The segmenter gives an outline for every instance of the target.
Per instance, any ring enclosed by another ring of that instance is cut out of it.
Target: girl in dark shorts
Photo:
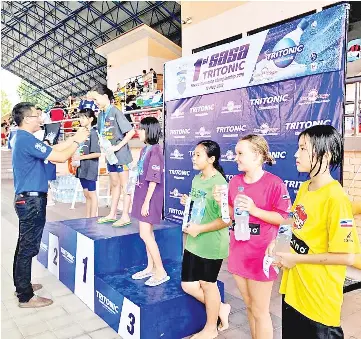
[[[136,273],[131,277],[135,280],[139,280],[147,278],[145,285],[154,287],[166,282],[170,279],[164,268],[157,243],[156,242],[153,230],[153,225],[160,223],[161,218],[164,194],[164,161],[163,152],[159,142],[161,135],[161,127],[157,119],[153,117],[147,117],[141,120],[139,130],[139,135],[140,141],[144,142],[146,145],[141,151],[138,163],[138,180],[135,188],[132,211],[132,216],[139,221],[140,235],[146,246],[148,265],[144,270]]]
[[[227,184],[223,170],[219,163],[220,155],[220,146],[215,142],[210,140],[200,141],[195,149],[192,161],[194,169],[201,172],[193,178],[191,196],[193,203],[193,213],[197,205],[199,225],[192,222],[193,218],[185,230],[187,237],[182,266],[182,287],[184,291],[206,305],[207,321],[203,330],[193,337],[200,339],[210,339],[218,337],[217,321],[219,316],[222,326],[222,330],[228,328],[228,319],[230,311],[230,305],[222,303],[216,281],[224,258],[228,257],[229,241],[228,224],[221,220],[221,209],[213,197],[213,189],[215,185],[223,185]],[[181,204],[186,205],[187,195],[182,195]]]
[[[80,179],[86,201],[86,218],[95,217],[97,214],[98,206],[98,202],[96,190],[96,183],[98,176],[99,157],[101,156],[101,152],[99,144],[98,134],[96,129],[97,119],[94,112],[90,109],[84,109],[79,112],[80,123],[82,127],[85,127],[90,130],[89,139],[85,141],[81,148],[81,155],[75,155],[72,160],[80,160],[80,166],[77,168],[76,177]]]

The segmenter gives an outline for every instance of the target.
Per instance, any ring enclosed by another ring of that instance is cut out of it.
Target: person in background
[[[76,173],[76,177],[80,179],[86,201],[86,218],[96,217],[98,209],[98,202],[96,190],[96,182],[98,178],[99,164],[99,159],[101,155],[97,130],[96,128],[97,122],[94,111],[88,108],[80,111],[79,115],[80,121],[80,125],[90,131],[90,137],[81,147],[81,154],[73,156],[73,160],[80,160],[80,165],[77,169]]]
[[[80,143],[87,139],[89,132],[84,129],[79,130],[74,137],[61,144],[50,147],[32,135],[40,129],[41,117],[32,103],[22,102],[14,106],[12,113],[13,119],[19,127],[13,142],[12,162],[13,166],[15,195],[14,204],[19,221],[19,235],[13,263],[13,277],[20,308],[35,308],[47,306],[52,304],[52,300],[34,295],[34,291],[43,287],[39,284],[31,285],[31,272],[32,258],[38,254],[43,231],[46,220],[46,211],[48,184],[44,160],[55,162],[64,162],[73,155]]]
[[[131,223],[129,212],[131,201],[131,196],[126,189],[129,177],[129,165],[133,161],[129,146],[129,142],[136,133],[132,126],[121,111],[111,103],[114,98],[112,91],[104,85],[99,85],[91,94],[91,96],[102,111],[98,114],[98,130],[101,137],[107,139],[111,142],[113,151],[118,161],[117,163],[112,165],[107,162],[107,168],[110,176],[112,197],[111,208],[110,213],[106,216],[98,219],[98,223],[113,223],[113,227],[120,227],[128,225]],[[117,212],[120,195],[123,190],[123,209],[121,218],[117,221]]]
[[[273,264],[284,269],[280,290],[283,297],[282,322],[282,339],[343,339],[344,335],[341,325],[341,309],[343,301],[343,286],[346,275],[346,267],[354,264],[356,254],[360,253],[360,245],[350,200],[340,183],[331,176],[331,170],[341,166],[343,159],[343,138],[332,125],[317,125],[304,130],[298,137],[298,149],[295,154],[297,170],[302,173],[308,173],[310,178],[300,186],[292,208],[293,216],[287,223],[293,225],[293,232],[289,253],[275,253],[278,262]],[[267,254],[274,255],[274,241],[267,250]]]
[[[50,118],[49,113],[44,112],[39,106],[37,109],[37,113],[38,112],[40,116],[41,114],[43,124],[42,125],[42,130],[44,124],[48,124],[52,122]]]
[[[53,122],[61,121],[64,120],[65,113],[60,102],[56,102],[54,107],[50,110],[49,114],[52,121]]]
[[[156,90],[157,88],[157,74],[153,69],[152,67],[150,70],[150,71],[152,78],[152,90]]]
[[[80,111],[86,109],[92,109],[90,110],[94,111],[98,108],[94,101],[90,96],[89,98],[89,93],[86,93],[88,94],[84,97],[82,99],[79,105],[78,110]]]

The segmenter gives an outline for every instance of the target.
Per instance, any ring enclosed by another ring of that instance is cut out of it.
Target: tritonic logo
[[[170,159],[179,160],[184,160],[184,154],[180,153],[178,149],[175,149],[174,152],[173,151],[170,155]]]
[[[259,128],[256,128],[254,129],[254,133],[264,135],[275,135],[273,136],[279,135],[279,128],[271,128],[267,123],[263,123]]]
[[[67,251],[63,248],[61,246],[61,253],[64,259],[71,264],[74,264],[75,260],[75,256],[74,256]]]
[[[279,151],[275,152],[270,152],[271,156],[275,159],[285,159],[287,154],[287,152],[285,151]]]
[[[286,184],[287,188],[292,188],[296,189],[300,188],[300,187],[303,182],[301,181],[300,181],[284,180],[285,184]]]
[[[234,162],[235,160],[235,155],[233,151],[228,149],[226,153],[221,155],[221,162]]]
[[[173,218],[182,220],[183,219],[184,211],[182,210],[177,209],[173,208],[169,208],[168,211],[171,215],[172,213]]]
[[[204,126],[200,127],[199,131],[195,133],[195,137],[198,138],[210,138],[211,136],[211,132],[206,130]]]
[[[289,94],[288,96],[288,94],[284,94],[286,95],[272,96],[259,98],[253,99],[250,100],[252,106],[256,106],[269,104],[280,103],[288,101]]]
[[[215,107],[215,104],[210,104],[212,105],[204,105],[193,107],[190,108],[190,113],[194,114],[199,117],[202,116],[206,116],[210,113],[208,112],[214,111]]]
[[[170,135],[174,137],[176,139],[185,139],[183,138],[187,137],[185,136],[190,134],[190,130],[189,128],[187,129],[178,129],[170,130]]]
[[[190,175],[190,171],[177,169],[169,169],[169,174],[174,176],[174,179],[177,180],[185,180],[185,177],[189,177]]]
[[[114,315],[119,313],[119,307],[109,299],[100,292],[97,289],[96,291],[96,295],[98,299],[98,300],[102,305],[109,313],[114,314]]]
[[[238,137],[240,133],[245,132],[246,128],[246,125],[230,125],[232,126],[218,127],[217,128],[217,133],[219,133],[223,134],[223,137]]]
[[[236,175],[230,175],[226,174],[226,180],[229,181]]]
[[[329,125],[331,124],[331,120],[329,119],[325,119],[327,120],[317,120],[303,121],[287,123],[285,124],[286,126],[286,130],[296,130],[305,129],[313,126],[320,125]],[[296,135],[300,134],[300,132],[295,132],[295,136]]]
[[[231,113],[235,112],[241,112],[242,110],[242,105],[240,104],[236,105],[234,101],[229,101],[225,107],[222,107],[222,111],[221,114]]]
[[[184,118],[184,112],[183,112],[178,109],[176,109],[171,115],[171,119],[177,119]]]
[[[45,252],[49,251],[48,250],[48,245],[42,242],[41,241],[40,248],[41,250]]]

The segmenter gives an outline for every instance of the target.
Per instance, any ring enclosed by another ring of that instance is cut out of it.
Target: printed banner
[[[235,147],[240,137],[250,134],[259,134],[264,136],[269,143],[271,155],[275,158],[276,164],[272,166],[265,165],[266,170],[279,176],[284,180],[293,201],[302,182],[307,180],[307,176],[300,174],[297,170],[294,156],[298,147],[298,136],[302,130],[315,125],[331,124],[341,132],[341,119],[343,112],[343,99],[344,95],[343,74],[339,72],[332,72],[277,83],[262,85],[167,102],[165,158],[165,218],[181,224],[184,208],[180,203],[180,195],[189,193],[193,177],[197,174],[192,165],[192,152],[199,141],[206,139],[211,139],[218,142],[221,148],[221,157],[220,162],[226,174],[227,182],[239,173],[235,159],[236,154]],[[336,171],[333,176],[339,179],[340,172]]]
[[[345,34],[345,28],[347,5],[343,4],[281,25],[245,38],[186,57],[165,63],[165,101],[193,97],[200,95],[225,91],[246,87],[252,85],[262,84],[311,75],[341,70],[343,66],[342,62]]]

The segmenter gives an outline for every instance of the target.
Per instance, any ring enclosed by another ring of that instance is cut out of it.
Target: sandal
[[[162,284],[170,280],[170,277],[167,275],[160,279],[157,279],[153,276],[145,282],[146,287],[147,286],[154,287]]]
[[[115,219],[104,217],[102,217],[98,219],[97,222],[99,224],[111,223],[117,221],[117,219]]]
[[[154,273],[150,271],[151,272],[144,270],[142,271],[140,271],[132,275],[132,279],[135,280],[140,280],[151,277],[155,274]]]
[[[120,220],[117,221],[116,219],[116,222],[113,223],[112,227],[121,227],[129,225],[132,223],[131,221],[120,223]]]

